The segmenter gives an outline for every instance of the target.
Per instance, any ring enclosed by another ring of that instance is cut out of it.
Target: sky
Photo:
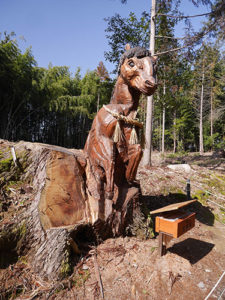
[[[103,18],[114,16],[117,12],[123,17],[127,17],[131,11],[140,16],[142,11],[150,11],[151,0],[128,0],[127,4],[121,4],[121,0],[0,0],[0,32],[8,31],[7,33],[14,31],[20,47],[22,51],[31,46],[32,52],[39,67],[43,67],[47,68],[50,62],[55,66],[69,66],[71,72],[75,72],[76,68],[81,66],[81,74],[83,74],[88,70],[94,70],[102,60],[110,73],[115,67],[104,59],[104,52],[110,50],[108,44],[105,31],[107,24]],[[186,15],[203,13],[210,11],[205,7],[196,8],[187,0],[182,0],[182,4],[181,8]],[[193,20],[195,28],[199,28],[201,22],[205,18],[197,18]],[[176,30],[179,37],[183,34],[181,24]]]

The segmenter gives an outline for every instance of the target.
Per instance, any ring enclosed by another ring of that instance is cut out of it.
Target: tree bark
[[[164,79],[163,92],[164,99],[163,106],[162,121],[162,154],[164,154],[165,150],[165,100],[166,88],[165,81]]]
[[[159,152],[163,151],[162,150],[162,144],[161,146],[162,139],[161,135],[162,131],[162,116],[160,112],[159,121]]]
[[[176,110],[174,110],[173,126],[173,145],[174,143],[173,148],[173,153],[176,153],[176,139],[177,141],[176,132]]]
[[[98,89],[98,93],[97,104],[97,113],[99,111],[100,97],[100,93]]]
[[[146,122],[146,126],[145,137],[146,141],[143,159],[143,165],[150,165],[152,164],[151,160],[152,142],[152,135],[153,115],[153,95],[148,97],[147,98],[147,109]],[[152,56],[154,55],[155,51],[155,23],[156,5],[156,1],[152,0],[151,16],[150,31],[150,51]]]
[[[210,135],[212,140],[212,144],[211,151],[213,151],[213,143],[214,145],[213,136],[213,89],[211,85],[210,101]]]
[[[14,241],[14,247],[18,249],[18,244],[24,245],[19,247],[21,248],[20,256],[26,254],[28,260],[32,266],[34,271],[44,278],[52,280],[61,278],[67,275],[72,269],[73,265],[72,252],[80,253],[79,249],[80,235],[84,239],[86,243],[90,243],[94,240],[88,240],[90,235],[96,240],[120,235],[126,232],[128,225],[132,224],[134,216],[139,212],[139,196],[140,190],[138,185],[134,186],[130,186],[124,183],[123,186],[114,186],[113,211],[107,212],[107,203],[102,192],[98,192],[97,184],[88,158],[82,150],[71,150],[61,147],[42,144],[20,142],[14,146],[17,152],[28,158],[25,172],[22,179],[23,183],[29,177],[33,184],[34,190],[32,199],[22,213],[18,214],[17,218],[10,222],[8,227],[4,224],[0,228],[0,245],[4,245],[6,249],[10,248],[9,240]],[[12,172],[16,172],[16,166]],[[4,236],[3,232],[8,232]]]
[[[164,154],[165,150],[165,105],[163,105],[162,121],[162,149],[161,153]]]
[[[150,165],[152,164],[151,160],[152,144],[152,128],[153,110],[153,96],[149,96],[151,97],[147,97],[147,107],[146,122],[145,141],[145,148],[143,158],[143,164],[146,165]]]
[[[201,155],[204,153],[204,149],[203,134],[203,108],[204,92],[204,81],[205,73],[204,66],[204,62],[203,62],[202,79],[201,91],[200,104],[200,115],[199,132],[199,151]]]

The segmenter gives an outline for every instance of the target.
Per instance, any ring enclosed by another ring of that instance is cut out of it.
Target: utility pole
[[[163,93],[164,98],[163,101],[163,107],[162,122],[162,148],[161,152],[164,156],[165,148],[165,101],[166,89],[165,80],[164,78]]]
[[[145,165],[151,165],[152,139],[152,135],[153,115],[153,95],[147,97],[147,109],[146,122],[145,141],[146,141],[145,146],[143,161],[144,166]],[[152,56],[154,55],[155,51],[155,24],[156,4],[156,0],[152,0],[151,14],[150,31],[150,51]]]
[[[199,133],[199,149],[200,155],[203,155],[204,151],[203,133],[203,109],[204,91],[204,87],[205,69],[205,61],[203,58],[203,62],[202,77],[202,84],[201,89],[200,106],[200,116]]]

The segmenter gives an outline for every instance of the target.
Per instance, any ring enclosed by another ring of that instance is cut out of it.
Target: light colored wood
[[[14,146],[10,148],[12,149],[11,150],[13,161],[16,167],[17,165],[17,159],[15,150]]]
[[[205,59],[203,59],[202,76],[201,96],[200,99],[200,107],[199,124],[199,149],[200,155],[203,155],[204,151],[203,131],[203,114],[204,104],[203,106],[204,100],[204,95],[205,73]]]
[[[198,200],[190,200],[188,201],[177,203],[172,204],[161,208],[156,210],[151,211],[150,214],[155,214],[164,212],[173,211],[186,206],[197,201]]]
[[[49,155],[49,158],[46,164],[46,170],[47,180],[41,194],[41,198],[38,206],[39,210],[40,218],[42,225],[45,230],[50,228],[64,226],[86,223],[88,217],[92,221],[90,212],[85,205],[88,200],[85,193],[83,176],[84,170],[83,172],[75,156],[72,152],[68,154],[64,152],[52,150]]]
[[[153,116],[153,95],[147,97],[147,106],[146,119],[145,140],[145,148],[143,158],[143,165],[151,165],[152,147],[152,136]],[[156,0],[152,0],[151,12],[150,35],[150,51],[152,56],[154,56],[155,52],[155,25],[156,5]]]

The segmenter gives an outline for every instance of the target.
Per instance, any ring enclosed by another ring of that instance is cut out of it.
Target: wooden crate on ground
[[[195,200],[190,200],[183,202],[179,203],[175,203],[164,207],[150,212],[150,214],[159,214],[155,219],[155,231],[159,233],[159,253],[162,257],[166,252],[166,246],[169,239],[173,238],[177,238],[191,229],[195,226],[195,213],[182,211],[181,208],[190,204],[197,201]]]
[[[162,232],[170,235],[174,237],[175,238],[177,238],[191,229],[195,226],[195,213],[190,213],[179,211],[175,212],[164,213],[162,216],[157,216],[155,222],[155,231],[158,232]]]

